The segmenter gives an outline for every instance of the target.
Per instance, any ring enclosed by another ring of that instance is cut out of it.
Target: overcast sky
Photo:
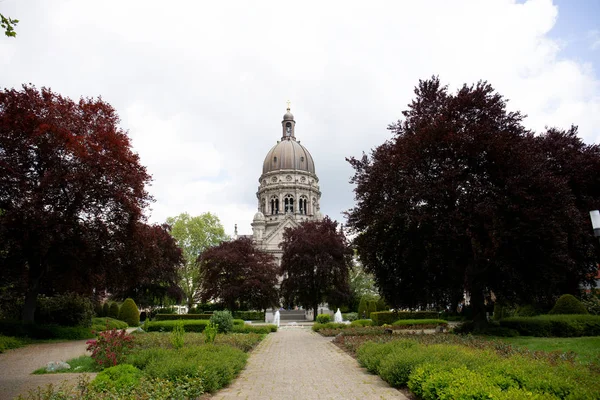
[[[568,127],[577,124],[586,143],[600,142],[600,1],[551,0],[325,1],[70,1],[0,0],[0,13],[19,20],[16,40],[0,36],[0,87],[18,87],[27,82],[73,98],[100,96],[118,110],[122,128],[128,130],[135,150],[154,179],[150,191],[156,199],[149,214],[153,223],[186,211],[193,215],[215,212],[230,235],[236,222],[241,233],[251,233],[250,221],[257,210],[256,193],[265,155],[281,136],[281,121],[289,98],[296,123],[296,137],[312,153],[322,193],[321,212],[343,222],[342,212],[353,206],[352,170],[344,158],[368,152],[390,137],[387,125],[400,119],[418,81],[436,75],[453,90],[464,84],[486,79],[509,101],[509,109],[527,113],[526,126],[539,131],[546,126]]]

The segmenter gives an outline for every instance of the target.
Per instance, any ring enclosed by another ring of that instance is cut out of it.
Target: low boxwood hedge
[[[234,325],[231,333],[242,333],[246,334],[248,333],[267,334],[273,332],[277,332],[277,326],[272,324],[268,325],[251,325],[245,324],[247,325]]]
[[[402,320],[395,321],[392,325],[393,328],[402,329],[423,329],[434,328],[438,326],[444,326],[444,327],[448,325],[447,321],[439,319],[400,319]]]
[[[210,320],[212,313],[208,314],[157,314],[153,317],[155,321],[180,320]]]
[[[167,320],[165,321],[147,321],[144,326],[144,330],[148,332],[158,332],[165,331],[169,332],[173,330],[179,321],[180,320]],[[183,320],[183,327],[186,332],[203,332],[206,327],[210,322],[207,320]]]
[[[239,319],[241,319],[247,321],[264,321],[265,319],[265,313],[261,311],[237,311],[233,312],[233,317]]]
[[[95,338],[90,327],[74,327],[54,325],[31,324],[27,324],[17,321],[0,321],[0,334],[16,337],[25,337],[35,339],[57,339],[74,340]]]
[[[338,323],[330,322],[324,324],[318,323],[314,323],[312,329],[313,331],[318,332],[322,329],[337,329],[344,328],[348,327],[348,325],[343,323]]]
[[[440,317],[438,312],[425,311],[405,312],[381,311],[379,312],[373,312],[370,317],[373,321],[373,325],[377,325],[380,326],[386,324],[391,324],[398,320],[405,319],[436,319]]]
[[[568,337],[591,336],[596,336],[600,335],[600,316],[590,315],[574,315],[543,315],[532,317],[513,317],[504,319],[500,321],[501,327],[513,329],[519,332],[519,334],[526,336],[549,337]]]

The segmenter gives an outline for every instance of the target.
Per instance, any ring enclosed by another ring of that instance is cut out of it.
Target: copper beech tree
[[[256,248],[251,239],[242,237],[236,240],[223,242],[219,245],[208,248],[198,257],[198,267],[200,268],[202,285],[200,291],[202,301],[212,301],[222,302],[229,310],[233,311],[243,308],[261,310],[274,306],[278,304],[277,281],[277,267],[274,257],[270,254]]]
[[[476,321],[485,319],[484,300],[493,298],[524,304],[534,303],[549,304],[560,294],[576,292],[582,282],[588,281],[597,267],[597,244],[591,232],[588,211],[599,208],[600,182],[600,148],[582,143],[574,126],[568,130],[550,129],[537,136],[522,126],[523,116],[518,112],[507,112],[505,100],[485,81],[471,86],[465,85],[452,95],[435,77],[421,82],[415,90],[416,97],[403,113],[404,119],[390,126],[393,137],[375,149],[370,156],[348,159],[356,172],[351,181],[355,184],[356,206],[347,213],[349,224],[356,234],[355,244],[366,269],[374,274],[379,287],[388,302],[395,307],[456,306],[467,291]]]
[[[127,133],[118,127],[119,119],[114,109],[101,99],[83,98],[75,102],[48,89],[24,85],[22,90],[6,89],[0,93],[0,260],[2,264],[2,287],[14,287],[24,296],[23,321],[33,322],[37,296],[42,292],[74,291],[83,293],[137,284],[137,278],[149,280],[170,279],[170,271],[175,272],[175,264],[180,262],[181,256],[173,241],[163,227],[145,225],[142,211],[152,199],[145,189],[151,178],[133,151]],[[155,260],[149,256],[159,254]],[[151,272],[158,275],[149,278]]]
[[[316,319],[319,304],[326,302],[333,304],[342,304],[348,301],[350,292],[348,276],[352,263],[352,252],[342,230],[338,230],[338,223],[326,217],[321,221],[305,221],[295,228],[289,228],[285,230],[281,245],[283,252],[281,267],[282,282],[281,287],[282,296],[288,304],[301,305],[314,311],[314,318]]]

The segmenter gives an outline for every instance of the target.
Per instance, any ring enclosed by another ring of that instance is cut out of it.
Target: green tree
[[[366,271],[356,255],[353,258],[353,268],[349,270],[349,276],[350,300],[348,305],[350,309],[354,311],[358,309],[359,303],[364,295],[369,299],[374,299],[378,297],[378,290],[375,284],[374,276]]]
[[[184,262],[180,269],[180,288],[182,289],[188,308],[190,308],[199,301],[200,297],[201,283],[201,271],[197,261],[199,257],[207,248],[215,246],[228,239],[223,227],[217,216],[208,212],[192,218],[188,213],[183,213],[175,217],[169,217],[166,222],[171,226],[171,234],[177,242],[178,246],[182,249]]]
[[[139,325],[140,318],[140,314],[137,306],[134,300],[130,298],[127,298],[122,305],[119,310],[119,320],[124,321],[131,327],[134,327]]]
[[[377,310],[377,300],[369,300],[367,303],[367,317],[370,318],[371,318],[371,313],[376,312]]]
[[[365,297],[361,297],[358,308],[358,318],[360,319],[367,318],[367,312],[368,310],[367,301]]]

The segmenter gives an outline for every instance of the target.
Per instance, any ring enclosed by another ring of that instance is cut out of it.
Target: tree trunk
[[[29,266],[29,278],[22,314],[22,323],[34,323],[34,319],[37,302],[37,298],[39,293],[41,280],[44,274],[44,268],[40,262],[28,262]]]
[[[485,305],[485,298],[483,292],[479,289],[473,289],[470,294],[471,295],[470,302],[471,307],[473,315],[473,320],[477,329],[487,324],[486,312]]]
[[[318,304],[315,304],[314,306],[313,321],[316,321],[318,310]]]

